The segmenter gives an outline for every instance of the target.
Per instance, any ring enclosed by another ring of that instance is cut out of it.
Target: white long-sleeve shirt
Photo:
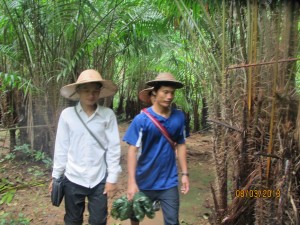
[[[120,145],[120,139],[116,117],[113,111],[109,108],[103,107],[98,105],[94,114],[89,117],[83,110],[79,102],[76,106],[78,112],[82,119],[99,141],[105,149],[102,149],[97,142],[91,135],[82,123],[76,114],[74,107],[69,107],[63,110],[60,116],[57,129],[55,146],[53,172],[51,177],[58,178],[63,174],[72,182],[82,186],[92,188],[101,182],[105,176],[107,171],[108,174],[106,182],[112,183],[116,183],[121,170],[120,161],[121,152]],[[106,164],[104,154],[106,150]]]

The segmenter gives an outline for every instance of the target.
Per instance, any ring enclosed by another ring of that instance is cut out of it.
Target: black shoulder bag
[[[58,179],[54,178],[53,179],[52,185],[51,198],[52,205],[55,206],[59,207],[61,203],[64,196],[64,190],[63,192],[64,184],[64,178],[63,176],[59,178]]]

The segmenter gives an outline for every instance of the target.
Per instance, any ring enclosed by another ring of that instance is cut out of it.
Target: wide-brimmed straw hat
[[[150,87],[150,88],[143,89],[143,90],[139,92],[138,96],[141,101],[149,105],[152,105],[151,98],[151,93],[154,89],[154,87]]]
[[[155,79],[150,81],[146,82],[146,84],[153,87],[154,86],[157,84],[162,83],[170,84],[172,86],[177,89],[182,88],[184,86],[181,82],[176,80],[172,74],[168,72],[161,72],[163,73],[159,73]]]
[[[103,98],[108,97],[113,95],[117,92],[118,88],[117,87],[113,82],[109,80],[105,80],[101,77],[100,73],[95,70],[91,69],[90,69],[83,71],[79,76],[76,82],[71,84],[66,85],[61,88],[60,92],[62,96],[70,100],[76,101],[79,100],[79,95],[76,90],[76,86],[82,84],[84,84],[94,82],[98,82],[102,84],[101,90],[100,93],[99,98]]]

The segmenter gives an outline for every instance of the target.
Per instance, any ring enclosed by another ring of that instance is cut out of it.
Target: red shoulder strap
[[[175,143],[171,138],[168,132],[165,127],[160,124],[160,122],[149,113],[145,107],[143,110],[142,108],[142,112],[144,112],[151,120],[154,124],[161,132],[165,137],[170,144],[175,151]]]

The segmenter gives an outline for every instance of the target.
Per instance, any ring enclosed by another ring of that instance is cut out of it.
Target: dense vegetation
[[[114,98],[106,99],[100,103],[111,107],[117,112],[119,120],[130,119],[143,107],[137,98],[138,91],[145,87],[144,82],[156,76],[159,71],[170,71],[185,84],[185,88],[179,91],[175,103],[186,112],[193,131],[212,129],[214,136],[214,153],[217,176],[216,183],[212,187],[215,204],[214,219],[216,223],[231,224],[255,224],[299,224],[300,192],[299,186],[300,176],[300,119],[299,92],[300,88],[299,55],[299,5],[298,1],[268,0],[229,1],[157,0],[120,0],[104,1],[82,0],[60,0],[56,1],[40,0],[2,0],[0,4],[0,89],[1,103],[0,107],[1,127],[10,132],[11,150],[17,145],[29,144],[32,148],[52,155],[57,121],[59,114],[64,107],[71,104],[60,97],[58,89],[65,84],[75,81],[82,70],[89,68],[97,69],[105,79],[111,79],[119,85],[119,91]],[[240,189],[265,190],[281,190],[281,198],[237,198],[234,194]]]

